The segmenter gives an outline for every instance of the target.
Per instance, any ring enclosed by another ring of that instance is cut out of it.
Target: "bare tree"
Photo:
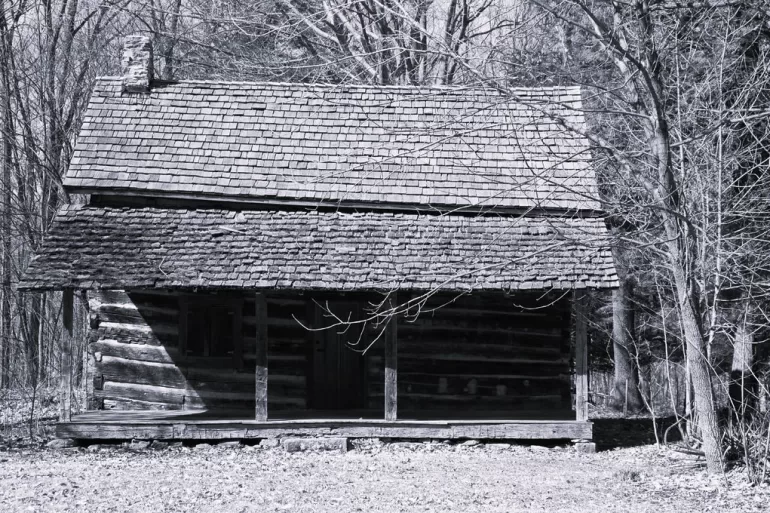
[[[641,1],[630,5],[617,2],[532,2],[574,29],[576,40],[599,47],[602,52],[576,51],[576,58],[592,63],[601,52],[610,60],[614,69],[601,67],[601,84],[572,68],[572,78],[596,93],[588,102],[589,117],[603,121],[588,135],[606,158],[606,177],[620,193],[605,198],[606,204],[627,219],[633,219],[636,232],[624,236],[645,250],[670,285],[683,336],[687,364],[693,383],[696,419],[710,471],[722,469],[722,436],[716,413],[717,406],[712,390],[713,362],[710,357],[720,306],[719,282],[724,278],[724,260],[744,254],[748,246],[723,236],[727,218],[750,204],[751,196],[744,194],[729,214],[721,203],[721,193],[732,191],[739,182],[706,173],[719,165],[700,170],[694,163],[706,160],[723,165],[732,146],[719,132],[735,118],[736,108],[723,110],[706,124],[694,108],[714,112],[713,97],[702,94],[704,76],[714,88],[726,86],[726,75],[736,70],[735,45],[737,35],[746,29],[745,22],[736,22],[733,8],[724,6],[695,12],[676,5]],[[755,75],[738,84],[739,91],[759,91],[767,82]],[[724,66],[721,77],[712,75],[714,59]],[[750,24],[762,27],[763,20],[756,16]],[[737,155],[729,155],[727,159],[737,166]],[[756,261],[749,267],[757,273]],[[744,105],[736,110],[747,113]]]
[[[0,87],[3,117],[2,143],[3,151],[2,198],[2,301],[0,331],[2,379],[0,385],[20,389],[30,388],[35,392],[43,379],[50,379],[57,371],[56,346],[59,334],[59,294],[16,294],[15,284],[30,255],[39,245],[57,209],[68,199],[61,188],[61,180],[71,157],[74,140],[89,93],[95,70],[111,60],[108,55],[111,43],[119,33],[114,28],[128,2],[104,2],[82,3],[75,0],[3,3],[0,19]]]

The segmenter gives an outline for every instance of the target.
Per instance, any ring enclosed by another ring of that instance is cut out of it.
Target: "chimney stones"
[[[126,36],[124,41],[122,58],[123,90],[127,93],[146,93],[150,91],[150,83],[153,79],[153,60],[152,45],[149,37],[138,35]]]

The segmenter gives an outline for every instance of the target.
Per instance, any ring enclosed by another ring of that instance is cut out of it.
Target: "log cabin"
[[[588,142],[574,127],[584,127],[579,87],[520,88],[504,94],[492,89],[154,80],[150,39],[134,35],[125,41],[122,76],[96,80],[63,187],[87,200],[63,207],[19,286],[24,291],[64,291],[65,323],[71,325],[73,294],[85,297],[90,313],[87,365],[87,410],[71,414],[70,352],[62,354],[63,409],[56,435],[76,439],[257,439],[289,435],[436,439],[593,439],[587,412],[587,292],[618,286]]]

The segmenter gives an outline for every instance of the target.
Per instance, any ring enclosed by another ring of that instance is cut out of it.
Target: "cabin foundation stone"
[[[71,438],[57,438],[52,440],[46,444],[46,447],[50,449],[62,449],[75,447],[77,445],[75,440]]]
[[[170,443],[162,441],[154,440],[149,446],[150,449],[155,450],[164,450],[168,448]]]
[[[274,449],[280,447],[281,443],[280,439],[276,438],[266,438],[259,441],[259,447],[267,449]]]
[[[576,451],[580,453],[588,454],[592,454],[596,453],[596,444],[592,442],[586,441],[582,441],[574,444]]]
[[[146,440],[132,440],[129,445],[128,448],[130,450],[142,450],[146,449],[150,446],[151,442]]]
[[[309,451],[336,451],[344,453],[348,451],[349,447],[348,438],[334,438],[288,438],[283,440],[283,447],[286,452],[291,453]]]
[[[219,442],[217,445],[218,448],[225,449],[238,449],[243,448],[243,444],[239,441],[235,440],[231,441],[227,441]]]

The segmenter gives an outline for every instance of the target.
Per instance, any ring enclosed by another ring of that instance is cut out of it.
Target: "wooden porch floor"
[[[388,422],[380,418],[354,417],[354,411],[337,414],[326,412],[305,412],[301,414],[284,414],[260,423],[241,411],[215,411],[94,411],[73,415],[71,421],[57,424],[56,435],[62,438],[110,440],[121,439],[206,440],[258,439],[291,436],[337,436],[357,438],[464,439],[573,439],[590,440],[592,436],[592,424],[587,421],[529,419],[525,420],[487,419],[453,419],[419,420],[406,418]],[[311,413],[318,416],[308,417]]]

